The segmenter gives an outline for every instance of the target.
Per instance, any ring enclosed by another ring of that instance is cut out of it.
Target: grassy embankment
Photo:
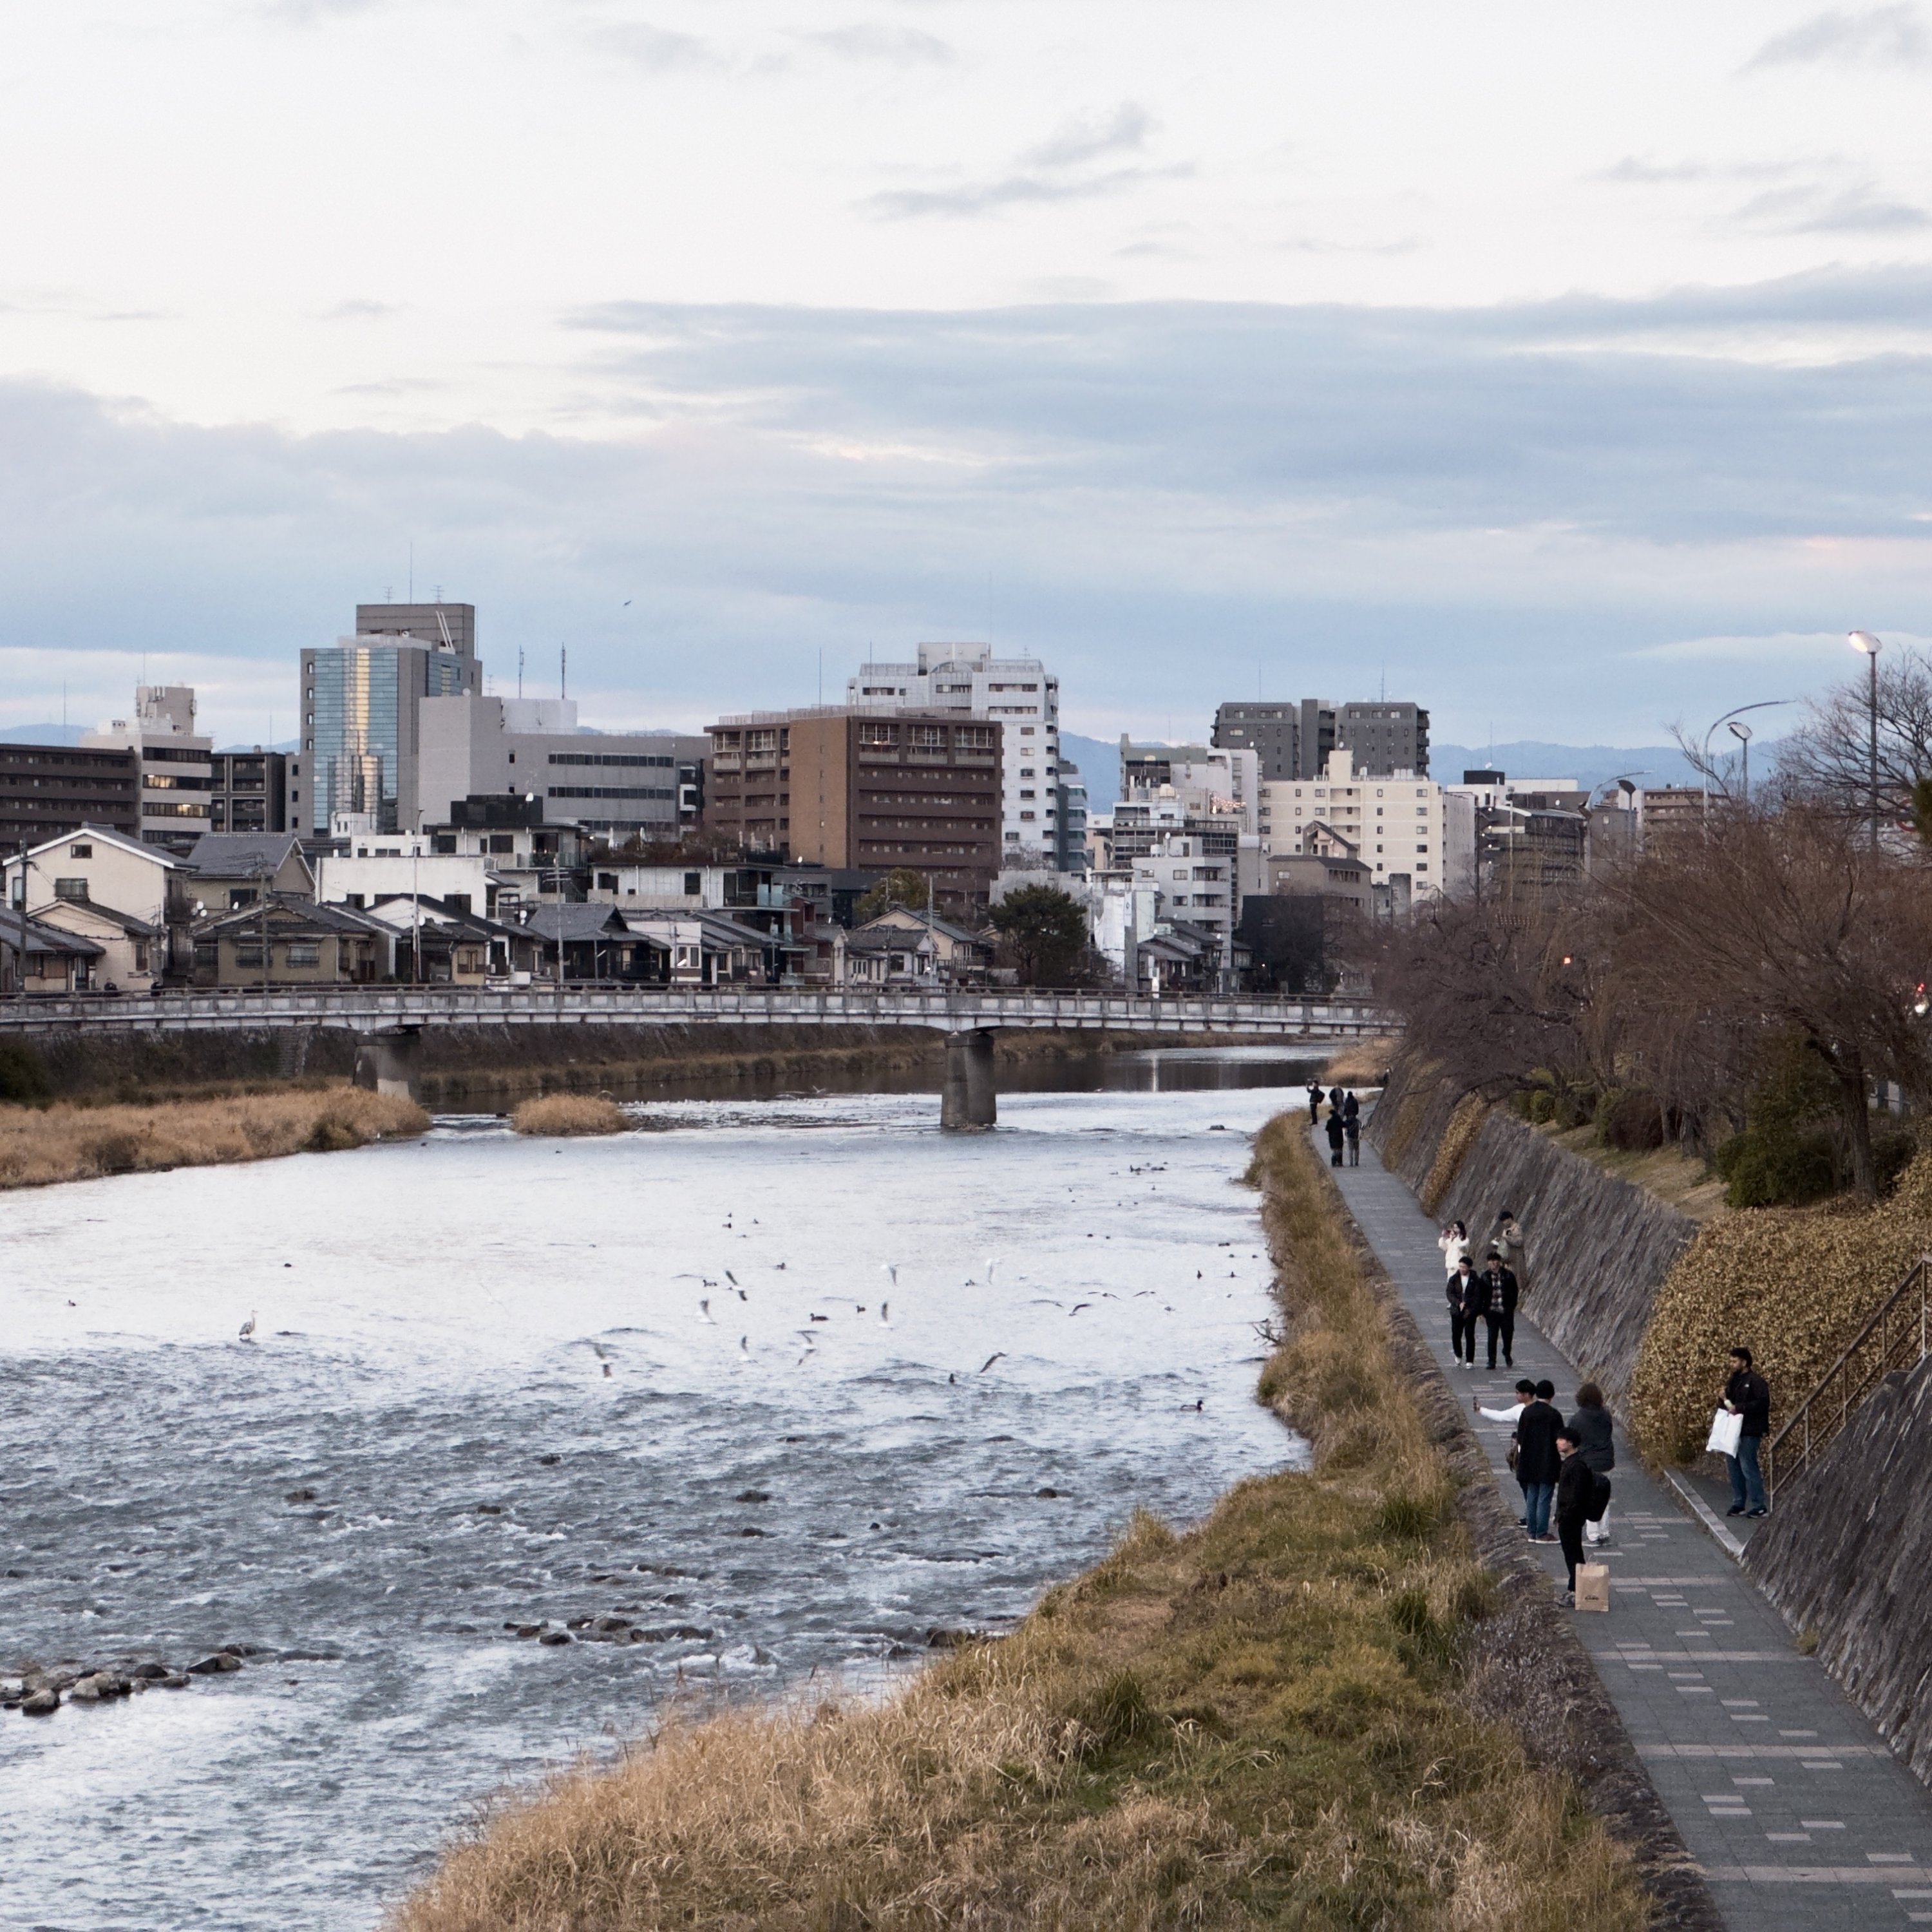
[[[630,1124],[620,1107],[608,1097],[572,1094],[554,1094],[523,1101],[511,1114],[511,1125],[518,1134],[535,1136],[578,1136],[610,1135],[625,1132]]]
[[[362,1145],[375,1139],[418,1134],[428,1128],[428,1118],[411,1102],[345,1085],[146,1105],[0,1106],[0,1188],[27,1186],[147,1170],[251,1161],[304,1151],[332,1151]]]
[[[687,1924],[760,1932],[938,1932],[939,1928],[1335,1928],[1636,1932],[1649,1914],[1629,1862],[1562,1777],[1532,1768],[1513,1735],[1472,1714],[1462,1669],[1465,1636],[1490,1610],[1492,1588],[1453,1514],[1453,1487],[1298,1126],[1284,1118],[1261,1136],[1250,1178],[1262,1184],[1289,1335],[1264,1369],[1260,1394],[1312,1439],[1316,1468],[1243,1482],[1198,1529],[1180,1537],[1144,1514],[1096,1568],[1049,1592],[1015,1634],[956,1653],[887,1702],[819,1701],[664,1724],[615,1771],[580,1770],[501,1810],[395,1913],[394,1932],[628,1932]]]
[[[1632,1420],[1645,1455],[1666,1463],[1688,1462],[1702,1452],[1730,1348],[1747,1345],[1773,1388],[1773,1430],[1816,1384],[1916,1258],[1932,1249],[1932,1153],[1915,1158],[1889,1198],[1870,1208],[1845,1199],[1802,1208],[1731,1210],[1704,1226],[1658,1289],[1631,1382]]]

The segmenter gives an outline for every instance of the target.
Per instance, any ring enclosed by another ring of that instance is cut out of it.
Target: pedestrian
[[[1596,1478],[1580,1454],[1581,1445],[1576,1435],[1565,1425],[1557,1435],[1556,1446],[1561,1463],[1555,1504],[1558,1535],[1568,1572],[1568,1600],[1574,1605],[1576,1568],[1583,1558],[1583,1528],[1595,1493]]]
[[[1360,1102],[1354,1090],[1348,1090],[1346,1094],[1342,1104],[1342,1111],[1345,1120],[1352,1121],[1358,1118],[1360,1112]]]
[[[1556,1440],[1563,1420],[1553,1405],[1555,1384],[1545,1378],[1535,1384],[1532,1398],[1516,1420],[1515,1437],[1517,1450],[1516,1474],[1525,1495],[1526,1532],[1529,1540],[1545,1542],[1554,1540],[1550,1533],[1550,1516],[1561,1465]]]
[[[1516,1424],[1534,1397],[1534,1383],[1526,1378],[1519,1378],[1515,1385],[1516,1402],[1507,1408],[1494,1409],[1484,1407],[1478,1397],[1472,1397],[1472,1409],[1480,1416],[1498,1422]],[[1508,1466],[1522,1486],[1520,1449],[1513,1436],[1508,1454]],[[1528,1518],[1526,1502],[1524,1515],[1519,1518],[1519,1526],[1527,1527]]]
[[[1456,1272],[1459,1261],[1469,1255],[1471,1246],[1465,1224],[1459,1220],[1448,1223],[1439,1238],[1438,1245],[1443,1252],[1445,1273],[1452,1278]]]
[[[1760,1464],[1761,1441],[1768,1431],[1771,1393],[1766,1380],[1754,1369],[1752,1351],[1741,1345],[1732,1350],[1730,1359],[1731,1372],[1724,1390],[1723,1407],[1743,1418],[1736,1452],[1726,1456],[1733,1498],[1726,1515],[1762,1518],[1768,1514]]]
[[[1343,1102],[1343,1093],[1340,1086],[1336,1085],[1330,1089],[1328,1097],[1331,1112],[1338,1113],[1341,1111]]]
[[[1520,1294],[1526,1290],[1528,1278],[1526,1236],[1512,1210],[1506,1208],[1500,1211],[1494,1244],[1502,1256],[1505,1267],[1514,1273],[1518,1282]]]
[[[1612,1422],[1599,1384],[1587,1381],[1576,1390],[1576,1408],[1567,1425],[1578,1439],[1581,1458],[1598,1479],[1595,1497],[1586,1521],[1585,1540],[1592,1545],[1608,1542],[1607,1515],[1611,1498],[1610,1472],[1616,1468]]]
[[[1326,1133],[1330,1150],[1330,1166],[1339,1168],[1343,1165],[1344,1124],[1339,1113],[1331,1110],[1326,1124]]]
[[[1456,1271],[1448,1278],[1445,1290],[1450,1313],[1453,1358],[1458,1365],[1473,1367],[1475,1340],[1475,1316],[1472,1304],[1476,1280],[1473,1263],[1466,1252],[1456,1263]]]
[[[1351,1167],[1358,1167],[1360,1163],[1360,1126],[1358,1114],[1344,1111],[1343,1124],[1347,1148],[1347,1164]]]
[[[1516,1277],[1504,1265],[1498,1250],[1490,1248],[1479,1286],[1480,1310],[1486,1324],[1489,1369],[1496,1369],[1498,1342],[1502,1345],[1504,1366],[1513,1366],[1514,1330],[1518,1294]]]
[[[1308,1088],[1308,1096],[1311,1124],[1318,1124],[1321,1105],[1323,1097],[1323,1090],[1318,1082],[1311,1081]]]

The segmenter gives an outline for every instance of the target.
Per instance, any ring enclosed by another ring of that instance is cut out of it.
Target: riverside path
[[[1646,1474],[1618,1426],[1610,1545],[1597,1553],[1611,1570],[1611,1611],[1578,1615],[1580,1634],[1641,1757],[1730,1926],[1738,1932],[1835,1932],[1932,1922],[1932,1798],[1818,1664],[1799,1653],[1783,1620],[1702,1526]],[[1572,1409],[1579,1372],[1535,1328],[1534,1292],[1517,1317],[1514,1368],[1487,1370],[1486,1341],[1473,1372],[1451,1361],[1436,1228],[1364,1139],[1359,1167],[1333,1172],[1358,1226],[1400,1292],[1466,1412],[1472,1395],[1494,1409],[1510,1406],[1518,1376],[1554,1381],[1565,1414]],[[1514,1514],[1521,1496],[1504,1463],[1509,1426],[1471,1417]],[[1564,1572],[1558,1546],[1537,1546],[1561,1593]]]

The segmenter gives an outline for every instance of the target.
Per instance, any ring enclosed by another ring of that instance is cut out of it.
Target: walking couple
[[[1345,1094],[1339,1087],[1331,1090],[1328,1096],[1330,1110],[1326,1126],[1332,1166],[1342,1166],[1346,1148],[1347,1166],[1356,1166],[1360,1165],[1360,1102],[1352,1089]],[[1318,1116],[1322,1096],[1319,1087],[1312,1084],[1310,1089],[1311,1122]]]
[[[1477,1408],[1480,1415],[1514,1424],[1510,1460],[1524,1496],[1523,1526],[1531,1541],[1560,1543],[1568,1570],[1568,1600],[1574,1603],[1576,1568],[1587,1547],[1610,1541],[1606,1522],[1612,1494],[1610,1474],[1615,1466],[1612,1423],[1598,1384],[1586,1382],[1576,1391],[1576,1409],[1566,1422],[1555,1406],[1555,1385],[1547,1379],[1533,1383],[1526,1377],[1515,1384],[1519,1401],[1508,1409]]]
[[[1454,1359],[1462,1366],[1474,1370],[1478,1321],[1486,1327],[1488,1367],[1496,1368],[1499,1342],[1504,1366],[1512,1366],[1515,1322],[1521,1293],[1519,1274],[1509,1264],[1513,1258],[1520,1262],[1524,1251],[1522,1231],[1508,1209],[1499,1216],[1497,1235],[1486,1252],[1482,1270],[1475,1269],[1466,1224],[1460,1220],[1449,1223],[1438,1240],[1448,1269],[1445,1286]]]

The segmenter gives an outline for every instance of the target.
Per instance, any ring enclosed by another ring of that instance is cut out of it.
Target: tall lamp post
[[[1764,708],[1778,708],[1797,700],[1762,700],[1734,708],[1715,720],[1703,736],[1700,756],[1703,769],[1703,786],[1702,815],[1705,825],[1708,830],[1709,800],[1709,755],[1711,740],[1718,729],[1744,713]]]
[[[1734,718],[1728,722],[1728,730],[1740,743],[1742,761],[1741,788],[1743,802],[1748,808],[1750,801],[1748,762],[1749,746],[1753,734],[1751,727]]]
[[[1852,647],[1867,656],[1869,665],[1868,747],[1870,814],[1870,844],[1875,853],[1879,846],[1880,812],[1878,770],[1878,708],[1877,659],[1882,645],[1880,639],[1867,631],[1854,631],[1849,634],[1849,641]]]

